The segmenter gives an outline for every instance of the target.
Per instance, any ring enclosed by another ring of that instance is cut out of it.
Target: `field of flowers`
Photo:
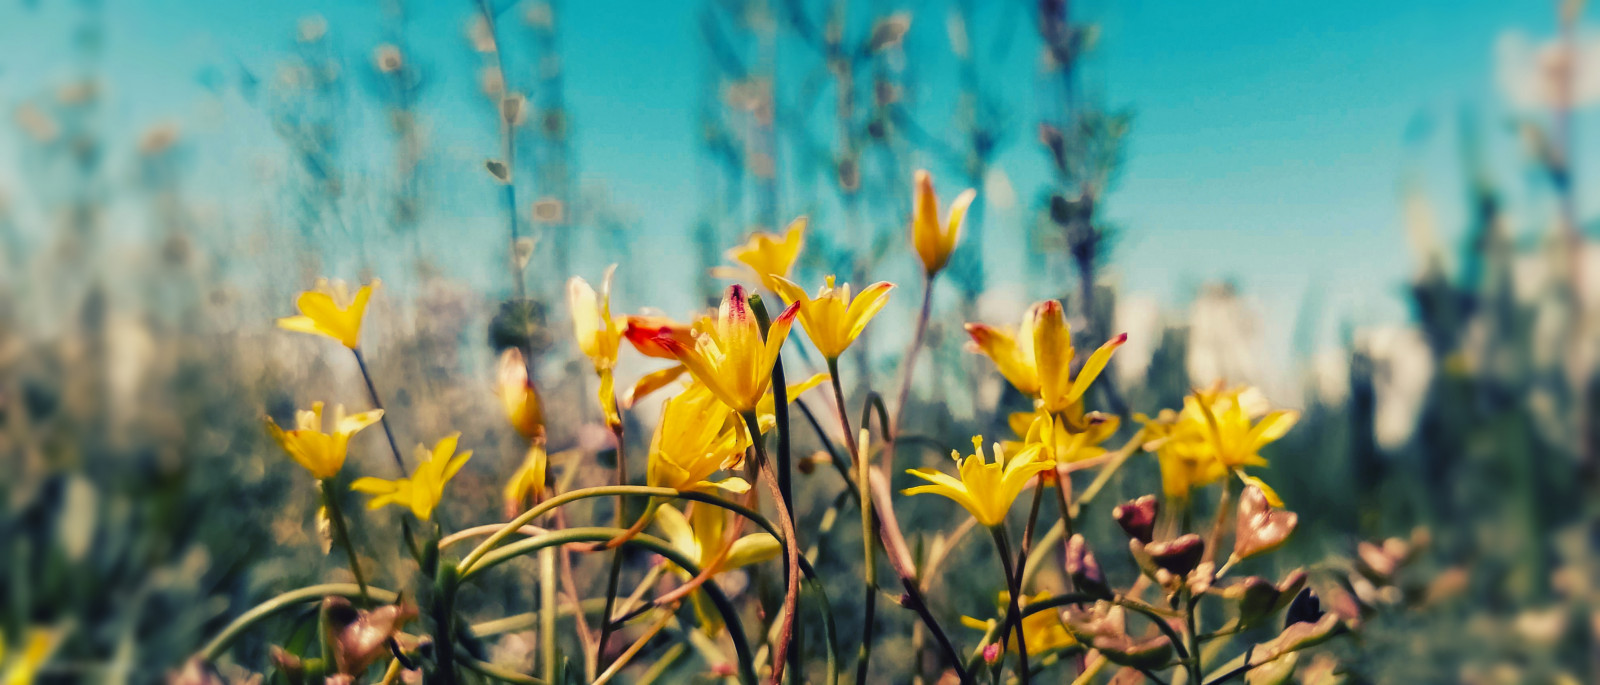
[[[108,138],[98,40],[76,42],[84,73],[50,93],[14,102],[21,201],[0,210],[0,683],[864,683],[1283,684],[1596,682],[1600,674],[1600,441],[1595,232],[1580,221],[1572,166],[1579,8],[1569,2],[1539,64],[1545,116],[1517,122],[1530,153],[1508,172],[1480,153],[1494,133],[1463,135],[1465,238],[1454,246],[1436,236],[1434,201],[1421,184],[1405,186],[1405,224],[1422,265],[1406,287],[1407,325],[1346,332],[1337,353],[1295,359],[1292,383],[1263,370],[1249,300],[1228,283],[1203,286],[1186,312],[1144,313],[1108,270],[1119,229],[1100,214],[1133,120],[1080,95],[1079,68],[1094,28],[1052,0],[1024,4],[1045,62],[1042,90],[1063,104],[1031,125],[1049,169],[1026,225],[983,224],[1003,121],[976,73],[974,2],[951,2],[951,51],[960,63],[964,129],[951,142],[931,139],[906,101],[909,11],[814,13],[808,2],[709,2],[700,16],[712,80],[704,124],[707,209],[686,240],[698,256],[688,280],[660,283],[661,259],[611,199],[578,189],[557,42],[561,3],[468,3],[467,42],[496,152],[447,185],[418,107],[431,76],[406,41],[406,3],[387,4],[384,38],[359,65],[332,49],[326,19],[303,19],[278,76],[229,86],[270,123],[287,153],[262,223],[196,198],[183,132],[162,124],[130,143]],[[353,71],[383,117],[384,182],[369,184],[339,122]],[[816,49],[837,122],[792,110],[816,95],[752,56],[778,36]],[[458,182],[484,191],[495,235],[478,243],[429,215]],[[985,270],[985,229],[1022,237],[1017,273],[1030,301],[993,307],[1007,275]],[[809,140],[823,201],[784,199],[776,156]],[[1496,176],[1530,176],[1546,196],[1529,219]],[[948,159],[954,181],[942,198],[913,150]],[[114,31],[97,2],[74,13],[77,36]],[[463,274],[442,244],[491,254]],[[1537,245],[1512,238],[1512,224],[1549,224]]]

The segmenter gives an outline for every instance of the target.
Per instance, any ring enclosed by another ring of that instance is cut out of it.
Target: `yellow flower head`
[[[319,480],[335,477],[345,461],[350,436],[380,420],[384,410],[374,410],[346,416],[342,406],[335,405],[333,415],[333,431],[323,432],[323,402],[314,402],[311,409],[296,411],[296,428],[284,431],[270,417],[264,418],[268,432],[287,454]]]
[[[741,418],[730,408],[721,402],[703,385],[696,383],[680,394],[666,401],[650,447],[647,468],[647,479],[650,486],[671,488],[682,491],[720,488],[736,493],[748,491],[749,483],[736,477],[711,482],[710,477],[719,470],[737,468],[751,440]]]
[[[406,505],[419,520],[428,520],[442,497],[444,486],[462,467],[473,454],[470,450],[455,455],[459,433],[453,433],[437,442],[431,450],[419,444],[416,451],[419,464],[410,478],[404,478],[392,481],[370,477],[360,478],[350,485],[354,491],[375,495],[368,503],[368,509],[377,509],[389,504]]]
[[[612,264],[605,271],[600,292],[596,293],[589,283],[580,277],[574,276],[568,282],[568,303],[573,319],[574,331],[580,351],[591,360],[597,373],[609,371],[616,365],[621,337],[620,329],[622,322],[611,315],[610,292],[616,265]]]
[[[948,497],[964,507],[984,526],[993,527],[1003,523],[1013,502],[1034,476],[1053,467],[1054,463],[1041,455],[1041,445],[1028,445],[1009,458],[1000,444],[993,444],[994,462],[989,462],[983,452],[981,435],[973,439],[974,453],[964,458],[953,450],[951,455],[958,463],[959,479],[934,469],[910,469],[906,471],[932,483],[903,490],[903,494],[911,495],[929,493]]]
[[[1012,413],[1008,418],[1009,426],[1023,441],[1003,443],[1007,450],[1019,450],[1029,445],[1041,445],[1041,457],[1059,463],[1070,463],[1100,457],[1108,451],[1099,445],[1116,432],[1120,425],[1120,418],[1094,411],[1083,418],[1083,430],[1075,430],[1066,420],[1058,420],[1046,411]],[[1047,481],[1054,482],[1055,472],[1049,471],[1044,474]]]
[[[296,302],[300,315],[278,319],[277,326],[288,330],[323,335],[338,341],[348,348],[355,349],[358,345],[362,321],[372,290],[380,283],[376,279],[370,284],[361,286],[353,296],[349,295],[347,286],[341,281],[330,282],[325,279],[319,279],[313,289],[299,294]]]
[[[512,518],[540,502],[544,497],[548,464],[548,456],[541,441],[536,441],[528,448],[523,463],[514,473],[505,485],[503,493],[507,519]]]
[[[671,545],[697,564],[707,563],[719,554],[723,546],[727,511],[702,502],[691,505],[689,518],[669,504],[660,506],[655,521]],[[725,559],[710,572],[714,574],[776,558],[782,549],[779,543],[771,534],[757,533],[742,537],[733,542]],[[690,596],[697,618],[709,634],[716,635],[723,625],[720,614],[711,606],[701,590],[696,590]],[[672,567],[682,578],[690,577],[683,569]]]
[[[937,198],[932,183],[931,175],[926,170],[917,170],[914,177],[914,197],[911,230],[912,244],[930,277],[940,271],[946,265],[958,242],[966,213],[977,193],[974,189],[966,189],[951,203],[946,221],[941,222]]]
[[[1265,466],[1268,462],[1258,453],[1263,446],[1282,437],[1298,421],[1298,412],[1288,410],[1268,411],[1258,392],[1246,387],[1224,390],[1219,387],[1197,391],[1184,399],[1184,408],[1181,412],[1164,411],[1156,418],[1140,417],[1155,446],[1161,467],[1164,492],[1170,497],[1186,497],[1190,489],[1213,483],[1233,472],[1247,483],[1259,487],[1274,508],[1284,505],[1275,492],[1258,478],[1243,473],[1246,466]]]
[[[524,357],[517,347],[506,348],[501,356],[497,376],[497,393],[501,400],[511,425],[524,439],[532,442],[543,441],[545,431],[541,398],[528,375]]]
[[[749,307],[742,285],[729,286],[714,322],[690,345],[666,335],[657,336],[656,341],[674,354],[696,380],[704,384],[718,399],[739,413],[755,411],[770,385],[772,368],[789,333],[798,311],[798,304],[791,305],[771,321],[767,337],[763,340],[759,325]]]
[[[62,641],[63,634],[60,630],[40,628],[30,628],[21,651],[6,664],[4,635],[0,633],[0,666],[6,666],[0,673],[0,685],[31,685],[35,682],[42,667],[51,657]]]
[[[773,277],[787,278],[803,247],[808,220],[803,216],[792,221],[782,236],[764,232],[755,232],[745,244],[729,249],[725,254],[726,258],[742,265],[749,270],[734,268],[721,268],[714,270],[714,275],[725,278],[744,278],[752,271],[763,285],[771,289]]]
[[[1073,417],[1081,415],[1081,399],[1109,362],[1116,349],[1126,342],[1126,334],[1118,335],[1091,354],[1075,378],[1070,371],[1075,352],[1060,303],[1054,299],[1034,304],[1026,314],[1018,333],[982,324],[968,322],[966,329],[973,340],[968,349],[989,357],[1002,375],[1019,391],[1040,400],[1042,409],[1054,413],[1065,413]]]
[[[804,329],[824,358],[837,359],[861,333],[869,322],[887,302],[888,294],[895,286],[886,282],[879,282],[869,286],[852,299],[849,284],[835,287],[835,278],[830,275],[815,299],[810,298],[802,288],[787,279],[775,276],[770,284],[773,290],[788,303],[800,305],[799,319]]]
[[[1052,650],[1070,647],[1077,644],[1077,640],[1068,632],[1058,610],[1045,610],[1026,616],[1022,620],[1023,631],[1030,654],[1039,655]],[[964,626],[980,630],[988,630],[989,622],[962,615],[961,622]],[[1030,604],[1047,600],[1051,597],[1049,591],[1040,591],[1021,605],[1025,607]],[[1002,591],[998,597],[998,607],[1009,607],[1009,593]],[[1009,651],[1014,651],[1018,648],[1014,633],[1007,631],[1010,640],[1005,648]]]

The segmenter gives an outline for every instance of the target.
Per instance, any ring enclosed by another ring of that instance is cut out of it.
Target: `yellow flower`
[[[354,491],[375,495],[368,503],[368,509],[377,509],[389,504],[406,505],[419,520],[428,520],[442,497],[444,486],[462,467],[473,454],[470,450],[455,455],[459,433],[453,433],[437,442],[432,450],[419,444],[416,451],[419,464],[411,477],[392,481],[370,477],[360,478],[350,485]]]
[[[739,477],[711,482],[710,477],[719,470],[735,468],[741,463],[750,438],[741,418],[730,408],[715,398],[703,384],[693,384],[682,393],[666,401],[650,447],[647,465],[647,481],[651,486],[671,488],[682,491],[720,488],[736,493],[746,492],[750,485]]]
[[[1077,640],[1068,632],[1058,611],[1053,609],[1037,612],[1022,619],[1022,628],[1030,654],[1037,655],[1053,650],[1069,647],[1077,644]],[[988,630],[989,622],[966,616],[962,616],[960,620],[964,626],[980,630]],[[1051,597],[1049,591],[1041,591],[1022,604],[1023,608],[1030,604],[1047,600]],[[1013,652],[1018,648],[1014,633],[1007,631],[1009,639],[1006,649]],[[998,606],[1009,607],[1009,593],[1002,591],[999,595]]]
[[[825,359],[837,359],[861,333],[869,322],[887,302],[889,292],[896,286],[886,282],[879,282],[869,286],[852,299],[849,283],[836,288],[834,277],[830,275],[815,299],[808,297],[804,289],[782,277],[774,276],[769,286],[788,303],[800,305],[798,318],[806,332]]]
[[[752,271],[763,285],[771,289],[773,276],[787,278],[804,245],[807,222],[807,217],[800,217],[791,222],[782,236],[764,232],[755,232],[745,244],[730,249],[724,254],[729,260],[742,264],[745,269],[723,267],[714,270],[712,274],[724,278],[742,279]]]
[[[623,337],[629,341],[636,350],[645,356],[671,360],[677,359],[672,352],[657,340],[662,337],[670,338],[685,346],[692,346],[698,331],[706,327],[710,317],[703,317],[692,326],[680,323],[666,317],[632,315],[624,317]],[[672,383],[686,373],[686,368],[680,363],[642,376],[621,398],[621,407],[628,408],[644,397]]]
[[[592,360],[596,372],[610,371],[616,364],[621,337],[620,327],[623,322],[611,315],[610,300],[610,291],[616,265],[612,264],[604,273],[601,289],[598,295],[588,282],[574,275],[568,282],[568,301],[573,319],[574,331],[580,351]]]
[[[740,414],[755,411],[770,385],[772,368],[789,333],[798,310],[798,304],[790,306],[772,320],[767,337],[763,340],[759,326],[748,306],[743,287],[735,285],[729,287],[720,307],[715,322],[699,335],[692,346],[666,335],[658,335],[655,340],[673,353],[696,380],[704,384],[719,399]]]
[[[1282,437],[1298,420],[1298,412],[1289,410],[1267,411],[1258,392],[1246,387],[1223,390],[1219,387],[1197,391],[1185,398],[1182,412],[1165,410],[1155,419],[1139,416],[1155,445],[1161,468],[1164,492],[1170,497],[1186,497],[1191,489],[1215,482],[1232,472],[1247,484],[1258,486],[1274,508],[1284,504],[1275,492],[1258,478],[1244,473],[1246,466],[1265,466],[1268,462],[1258,453],[1262,447]]]
[[[542,441],[535,441],[528,449],[522,464],[507,482],[503,491],[507,519],[512,518],[543,500],[545,491],[548,457]]]
[[[361,286],[353,296],[348,295],[347,286],[342,282],[319,279],[312,290],[300,293],[296,302],[300,315],[278,319],[277,326],[288,330],[323,335],[338,341],[348,348],[355,349],[358,345],[362,321],[372,290],[380,283],[376,279],[370,284]]]
[[[543,441],[545,431],[541,398],[528,375],[524,357],[517,347],[509,347],[502,353],[499,364],[497,384],[497,393],[501,400],[511,425],[526,441]]]
[[[26,641],[21,650],[0,675],[0,685],[32,685],[36,680],[41,667],[45,664],[59,646],[63,636],[61,631],[39,628],[33,628],[28,631]],[[0,634],[0,666],[5,664],[5,653],[4,636]]]
[[[1003,376],[1022,393],[1040,400],[1041,408],[1051,413],[1064,414],[1074,422],[1082,413],[1081,399],[1092,383],[1105,368],[1116,349],[1126,342],[1126,334],[1118,335],[1091,354],[1075,378],[1070,374],[1075,352],[1060,303],[1053,299],[1030,306],[1018,333],[977,323],[967,323],[966,329],[973,340],[969,350],[989,356]]]
[[[1013,502],[1035,475],[1053,467],[1053,462],[1041,456],[1041,445],[1030,445],[1008,458],[1001,444],[993,444],[994,462],[989,462],[983,452],[981,435],[973,439],[974,453],[964,458],[953,450],[951,455],[958,463],[959,479],[934,469],[910,469],[906,471],[932,483],[903,490],[903,494],[910,495],[929,493],[948,497],[964,507],[984,526],[993,527],[1003,523]]]
[[[1041,457],[1060,463],[1069,463],[1100,457],[1108,451],[1099,445],[1116,432],[1120,425],[1120,419],[1114,415],[1092,412],[1084,417],[1084,430],[1072,430],[1067,421],[1057,420],[1046,411],[1012,413],[1008,418],[1009,426],[1023,441],[1003,443],[1008,450],[1019,450],[1031,444],[1039,444],[1042,448]],[[1054,473],[1046,472],[1047,480],[1053,480]]]
[[[946,265],[958,242],[966,213],[977,192],[973,189],[964,190],[951,204],[946,222],[940,221],[937,197],[934,191],[930,174],[924,170],[918,170],[914,177],[914,198],[911,231],[912,244],[924,266],[926,274],[930,277],[940,271]]]
[[[346,459],[349,437],[381,419],[384,411],[378,409],[346,416],[342,406],[334,406],[332,432],[322,433],[324,403],[314,402],[311,410],[296,411],[296,428],[288,431],[282,430],[270,417],[264,418],[268,432],[287,454],[319,480],[335,477]]]
[[[660,506],[655,521],[671,545],[697,564],[706,563],[715,558],[722,549],[726,520],[726,510],[706,503],[696,503],[691,506],[688,518],[668,503]],[[710,572],[713,574],[772,559],[780,553],[781,547],[776,538],[766,533],[757,533],[742,537],[733,542],[725,559]],[[720,614],[711,606],[700,589],[689,595],[697,617],[708,633],[715,635],[723,626]],[[688,578],[689,574],[680,568],[673,567],[680,577]]]

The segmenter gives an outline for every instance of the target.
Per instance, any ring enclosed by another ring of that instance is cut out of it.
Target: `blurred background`
[[[38,626],[62,634],[46,682],[152,682],[255,600],[336,573],[317,548],[314,490],[260,427],[318,399],[366,408],[355,363],[324,342],[272,328],[317,276],[381,283],[362,338],[403,446],[458,430],[478,453],[446,505],[454,522],[497,521],[499,486],[522,458],[491,389],[496,349],[527,336],[547,404],[557,472],[580,471],[608,447],[585,363],[572,344],[563,283],[617,264],[614,311],[658,310],[682,320],[720,296],[722,251],[803,214],[811,219],[798,280],[891,281],[903,286],[845,366],[853,398],[892,386],[915,315],[921,275],[907,239],[913,171],[930,169],[942,196],[979,189],[955,263],[940,281],[908,424],[936,445],[1005,432],[1005,412],[1026,404],[982,359],[963,351],[965,321],[1014,325],[1032,300],[1061,298],[1083,350],[1123,331],[1130,337],[1091,405],[1128,416],[1178,406],[1185,391],[1218,381],[1259,386],[1274,403],[1305,412],[1264,473],[1303,521],[1284,566],[1352,553],[1358,540],[1404,537],[1417,551],[1394,592],[1369,592],[1370,629],[1346,648],[1358,682],[1579,683],[1600,679],[1600,436],[1596,355],[1600,342],[1600,144],[1600,11],[1575,2],[1340,3],[962,0],[723,0],[615,3],[523,0],[207,3],[184,0],[0,0],[0,632],[11,647]],[[1112,484],[1119,497],[1157,488],[1153,457]],[[369,431],[353,443],[353,464],[382,466],[381,438]],[[628,415],[631,436],[645,445],[659,405],[645,402]],[[801,478],[807,529],[833,491]],[[993,595],[950,596],[949,614],[981,612]],[[241,644],[239,662],[258,671],[270,636]],[[500,600],[527,605],[534,591],[508,578]],[[949,517],[901,515],[932,537]],[[625,353],[623,383],[653,367]],[[891,638],[880,653],[905,657],[906,639]],[[530,258],[526,279],[512,276],[515,253]],[[974,544],[972,566],[992,561]]]

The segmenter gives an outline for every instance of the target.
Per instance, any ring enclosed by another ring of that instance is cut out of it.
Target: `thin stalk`
[[[1185,638],[1189,654],[1185,662],[1188,673],[1188,682],[1198,684],[1203,683],[1203,671],[1199,641],[1197,613],[1197,599],[1191,591],[1185,590],[1185,607],[1186,633]]]
[[[548,682],[557,682],[557,643],[556,626],[557,608],[556,593],[556,548],[548,547],[540,550],[538,560],[540,572],[540,631],[542,676]]]
[[[436,644],[436,649],[445,654],[454,654],[456,650],[454,601],[461,577],[457,567],[448,563],[440,564],[435,580],[434,597],[430,609],[434,627],[433,637]],[[454,659],[445,658],[438,667],[440,669],[432,673],[425,680],[430,683],[438,683],[442,685],[454,685],[458,680]]]
[[[876,578],[876,547],[870,498],[865,491],[869,465],[850,423],[841,381],[837,358],[828,358],[827,362],[838,418],[845,435],[845,443],[852,463],[855,467],[861,505],[861,519],[863,554],[864,593],[862,621],[862,643],[858,651],[855,683],[865,684],[870,665],[877,595],[879,590]]]
[[[1012,552],[1003,527],[994,525],[990,530],[1000,556],[1009,591],[1009,606],[1005,624],[1012,633],[1016,641],[1019,662],[1018,673],[1021,684],[1026,685],[1030,682],[1029,655],[1022,623],[1022,615],[1020,602],[1021,588],[1021,578],[1012,557]]]
[[[361,602],[370,605],[367,584],[351,537],[332,478],[319,481],[323,501],[331,524],[333,535],[338,541],[347,557],[352,574],[361,592]]]
[[[619,590],[621,568],[624,557],[620,547],[612,550],[608,574],[605,608],[602,614],[603,620],[592,663],[598,671],[607,644],[612,631],[610,618],[615,604],[616,596]],[[617,486],[622,487],[628,486],[624,427],[619,423],[610,426],[616,443],[616,466]],[[615,526],[623,529],[626,518],[626,498],[618,498],[615,509]],[[616,402],[613,396],[610,401]]]
[[[792,461],[787,389],[781,353],[774,361],[771,371],[770,385],[774,403],[774,424],[778,439],[776,453],[777,491],[781,509],[791,520],[794,509],[792,487]],[[788,540],[791,559],[786,568],[787,582],[796,590],[795,602],[798,602],[798,541],[791,522]],[[785,622],[786,630],[790,631],[788,638],[794,642],[788,652],[789,666],[797,674],[800,670],[804,635],[792,633],[794,617],[790,615]],[[762,300],[756,295],[751,304],[763,337],[767,337],[770,329],[770,318]],[[761,442],[759,431],[752,427],[751,432],[755,442]],[[797,610],[792,603],[788,610],[792,612]],[[837,384],[837,372],[832,374]]]
[[[634,642],[594,681],[594,685],[604,685],[617,675],[645,645],[659,633],[674,618],[671,611],[663,611],[658,619]]]
[[[1035,482],[1034,492],[1024,530],[1023,539],[1021,543],[1017,563],[1019,568],[1024,565],[1032,549],[1032,545],[1036,524],[1040,511],[1043,493],[1046,488],[1043,477],[1036,477]]]
[[[367,388],[370,400],[374,408],[384,412],[380,419],[394,460],[402,476],[408,475],[406,466],[391,426],[391,419],[380,398],[374,383],[373,377],[362,353],[359,348],[351,348]]]
[[[765,444],[760,432],[759,420],[754,410],[742,413],[753,439],[758,474],[773,496],[778,499],[779,524],[784,534],[786,563],[785,570],[785,594],[781,627],[772,660],[770,683],[781,685],[785,662],[793,635],[797,609],[799,580],[798,541],[790,512],[781,500],[781,490],[773,473],[773,468],[768,459]],[[783,440],[788,436],[779,436]]]
[[[1070,507],[1067,513],[1048,530],[1028,557],[1023,567],[1022,583],[1027,586],[1043,567],[1043,550],[1051,548],[1066,536],[1067,528],[1085,506],[1091,503],[1103,489],[1110,479],[1143,444],[1142,432],[1136,434],[1113,455],[1090,484]]]
[[[886,428],[887,438],[884,446],[880,467],[882,475],[891,482],[894,474],[893,465],[896,441],[901,431],[904,414],[909,397],[916,359],[925,337],[931,313],[933,289],[935,274],[929,274],[924,281],[923,297],[914,333],[903,362],[901,372],[901,381],[898,393],[893,425]]]

